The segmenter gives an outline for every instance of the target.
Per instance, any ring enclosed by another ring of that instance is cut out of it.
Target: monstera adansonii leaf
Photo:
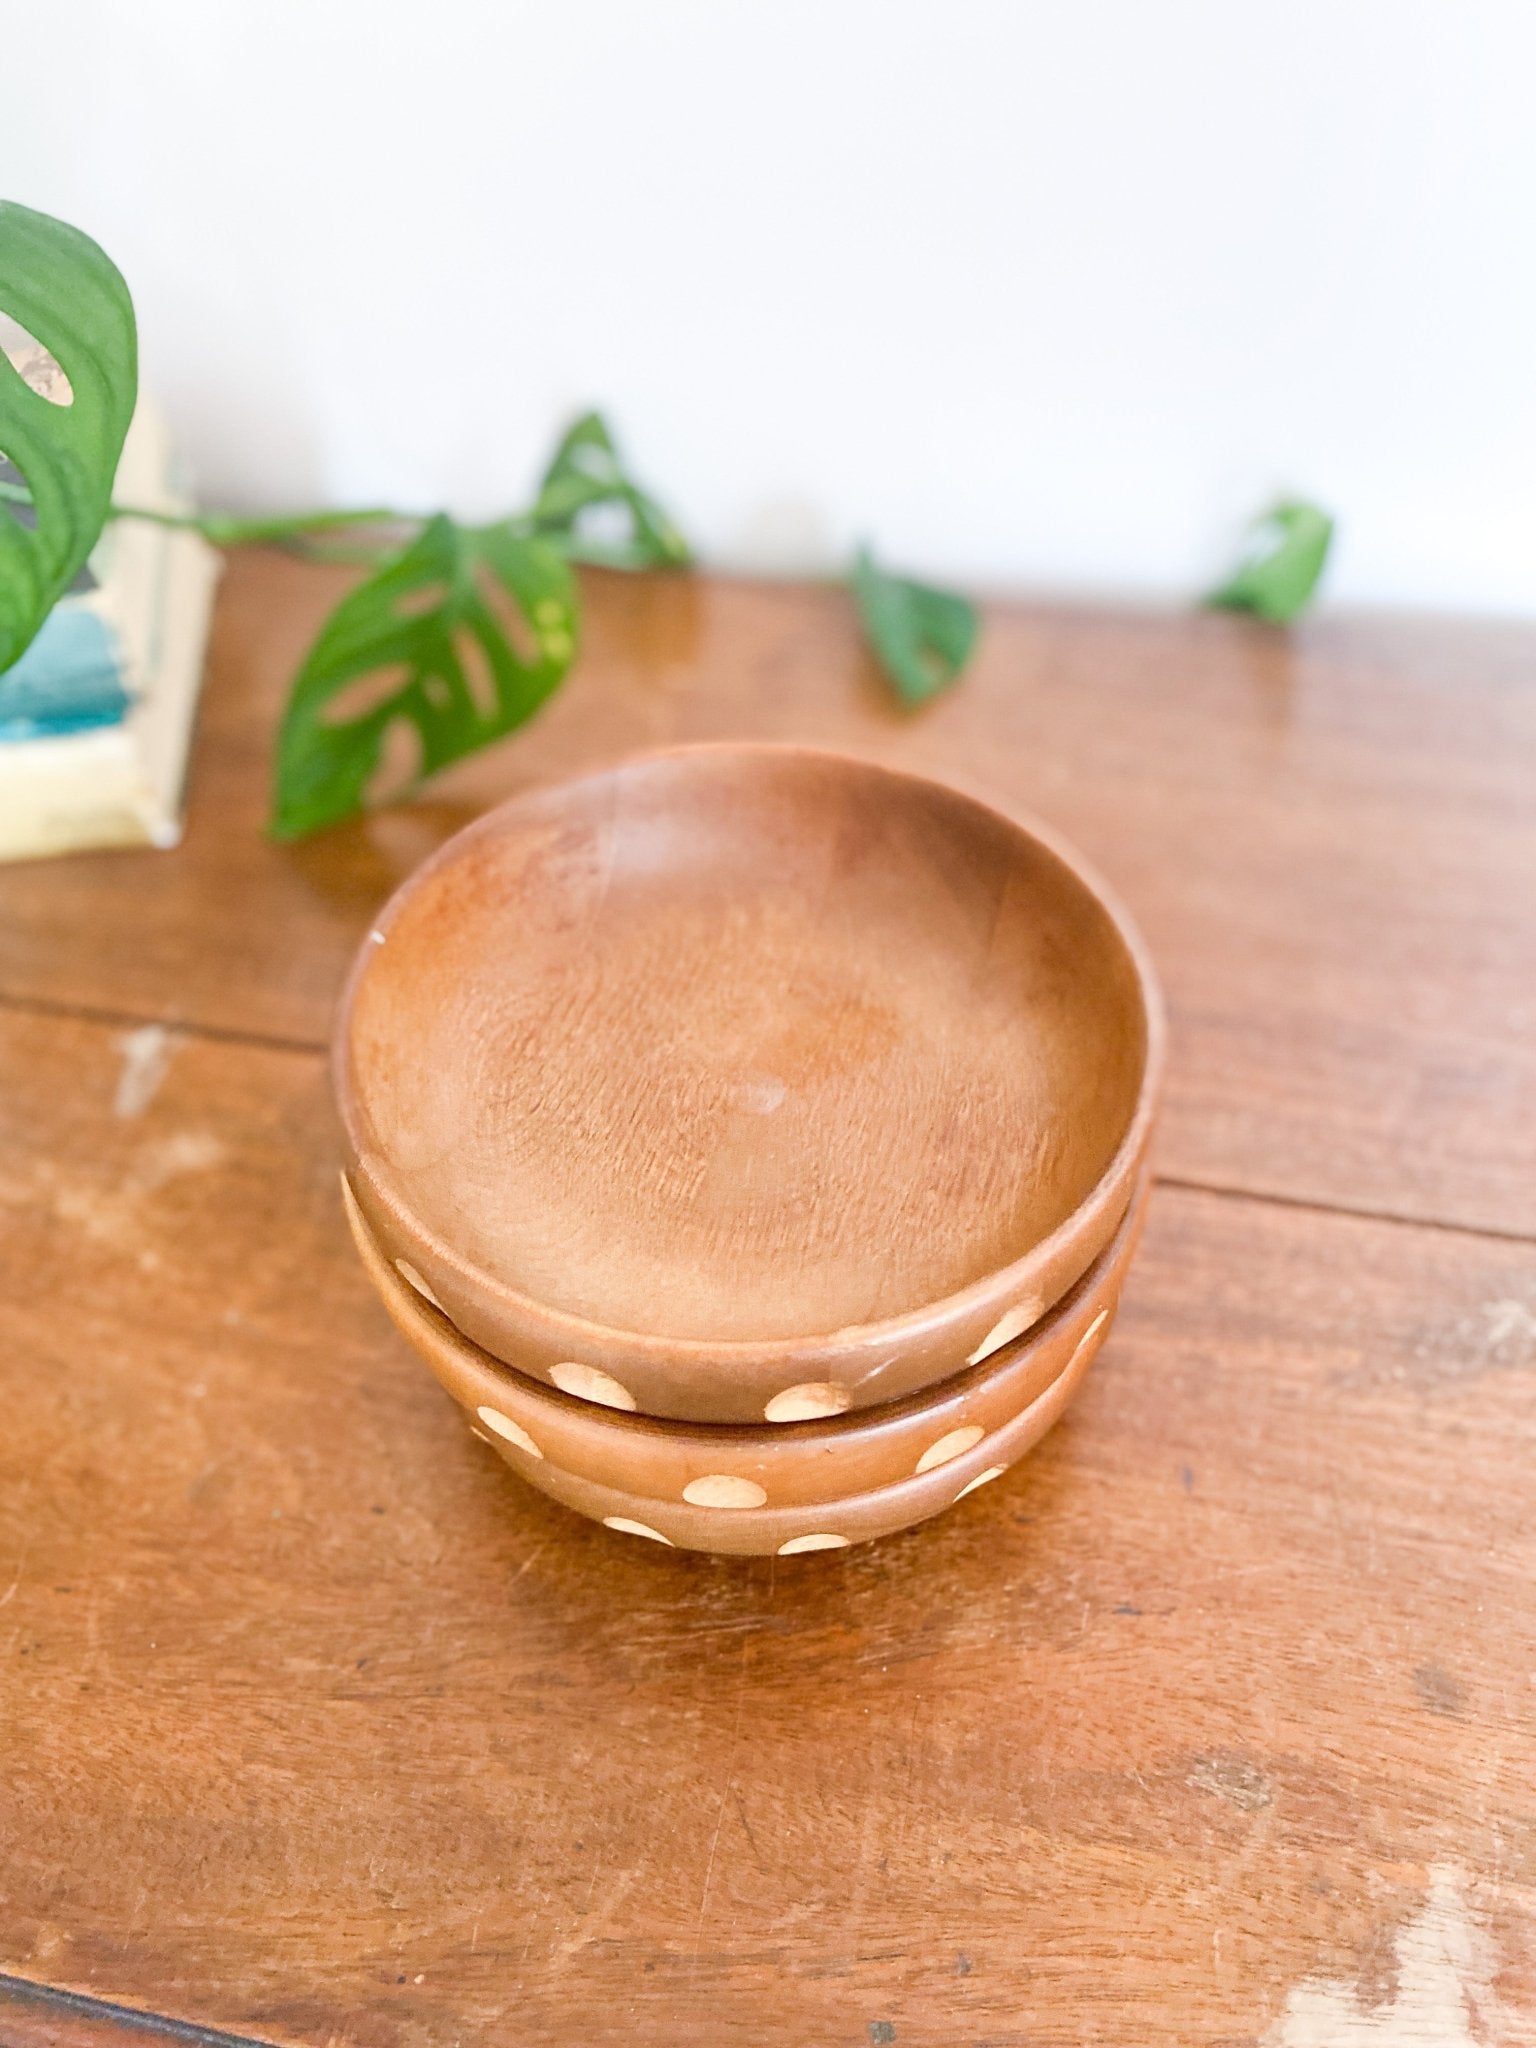
[[[1299,617],[1311,602],[1329,556],[1335,530],[1333,518],[1319,506],[1306,500],[1282,500],[1271,507],[1252,528],[1246,553],[1230,578],[1206,600],[1214,608],[1248,612],[1272,623],[1289,624]]]
[[[281,729],[277,755],[272,833],[289,840],[346,818],[382,794],[376,786],[396,734],[412,750],[403,779],[408,787],[521,725],[539,708],[567,673],[577,646],[577,595],[572,571],[561,548],[512,520],[467,527],[439,514],[410,543],[352,590],[324,625],[295,683]]]
[[[0,452],[19,476],[25,499],[17,503],[14,489],[0,505],[0,672],[12,665],[25,650],[90,553],[107,517],[117,465],[134,408],[137,384],[136,328],[131,298],[118,270],[89,236],[59,221],[11,202],[0,202],[0,315],[8,316],[61,369],[36,390],[0,347]]]
[[[898,696],[910,707],[923,704],[957,679],[973,652],[978,630],[977,610],[961,595],[893,575],[878,564],[868,546],[860,548],[853,571],[852,586],[867,642]]]
[[[610,431],[600,414],[593,412],[578,418],[564,434],[545,473],[531,517],[535,531],[559,543],[571,559],[603,567],[633,571],[687,567],[691,559],[687,543],[668,513],[625,472]]]

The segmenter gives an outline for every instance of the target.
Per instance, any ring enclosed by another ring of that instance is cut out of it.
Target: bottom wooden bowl
[[[1032,1403],[983,1442],[932,1471],[900,1483],[816,1506],[722,1510],[626,1494],[550,1465],[521,1458],[512,1444],[492,1438],[493,1447],[524,1478],[550,1497],[617,1532],[671,1547],[715,1554],[788,1556],[844,1548],[895,1533],[933,1517],[1002,1475],[1040,1440],[1062,1415],[1101,1346],[1108,1325],[1099,1324],[1080,1343],[1062,1373]]]
[[[1080,1346],[1106,1334],[1138,1237],[1147,1194],[1139,1190],[1113,1241],[1065,1299],[1025,1336],[947,1382],[895,1404],[817,1418],[817,1388],[803,1389],[807,1419],[769,1425],[686,1424],[618,1412],[540,1384],[483,1351],[398,1276],[352,1198],[344,1175],[343,1194],[358,1251],[391,1317],[453,1398],[516,1452],[515,1468],[538,1484],[540,1464],[627,1495],[715,1508],[794,1507],[872,1493],[946,1464],[992,1437],[1059,1379]]]

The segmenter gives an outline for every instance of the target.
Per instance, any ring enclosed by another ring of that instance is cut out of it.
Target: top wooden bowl
[[[639,757],[605,774],[514,798],[450,841],[396,893],[359,953],[337,1021],[336,1076],[355,1197],[398,1270],[475,1342],[520,1370],[612,1406],[699,1421],[793,1421],[894,1399],[949,1375],[1021,1334],[1088,1269],[1125,1212],[1148,1141],[1162,1061],[1162,1012],[1145,951],[1120,909],[1057,841],[953,789],[856,759],[782,746],[718,745]]]

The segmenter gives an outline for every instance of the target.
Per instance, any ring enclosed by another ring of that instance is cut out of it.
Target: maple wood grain
[[[717,1561],[619,1541],[517,1485],[396,1336],[353,1253],[335,1194],[337,1153],[319,1055],[184,1037],[148,1054],[102,1023],[0,1013],[0,1727],[0,1943],[12,1974],[303,2048],[439,2048],[460,2041],[736,2048],[1254,2044],[1282,2040],[1298,1985],[1322,1982],[1353,2012],[1400,2010],[1412,1987],[1396,1945],[1438,1899],[1479,2000],[1476,2040],[1520,2042],[1536,2032],[1536,1628],[1530,1475],[1536,1418],[1536,1278],[1528,1245],[1162,1186],[1115,1331],[1067,1418],[1021,1467],[925,1530],[824,1559]],[[0,2001],[0,2041],[85,2048],[90,2037],[37,2026]]]
[[[861,651],[847,599],[836,591],[696,579],[589,577],[588,642],[576,675],[531,728],[440,781],[419,804],[287,849],[261,841],[268,757],[282,693],[341,579],[270,555],[236,555],[222,589],[185,846],[171,855],[106,854],[0,870],[0,995],[322,1043],[347,960],[380,901],[442,838],[504,794],[668,741],[756,735],[840,745],[1026,805],[1074,840],[1127,900],[1150,942],[1170,999],[1174,1034],[1161,1163],[1182,1179],[1536,1235],[1529,1132],[1536,1124],[1536,627],[1406,619],[1319,618],[1287,634],[1231,617],[992,605],[977,663],[963,684],[916,717],[894,708]]]

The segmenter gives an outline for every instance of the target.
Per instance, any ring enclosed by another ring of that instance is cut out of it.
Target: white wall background
[[[507,0],[79,0],[53,7],[1,9],[0,192],[83,224],[115,254],[140,302],[147,377],[167,400],[209,498],[238,507],[375,499],[488,512],[520,500],[563,416],[592,401],[608,410],[633,460],[714,559],[770,568],[831,565],[864,532],[900,563],[991,587],[1188,592],[1219,566],[1241,517],[1280,487],[1318,496],[1341,517],[1334,598],[1536,612],[1536,6],[1522,0]]]

